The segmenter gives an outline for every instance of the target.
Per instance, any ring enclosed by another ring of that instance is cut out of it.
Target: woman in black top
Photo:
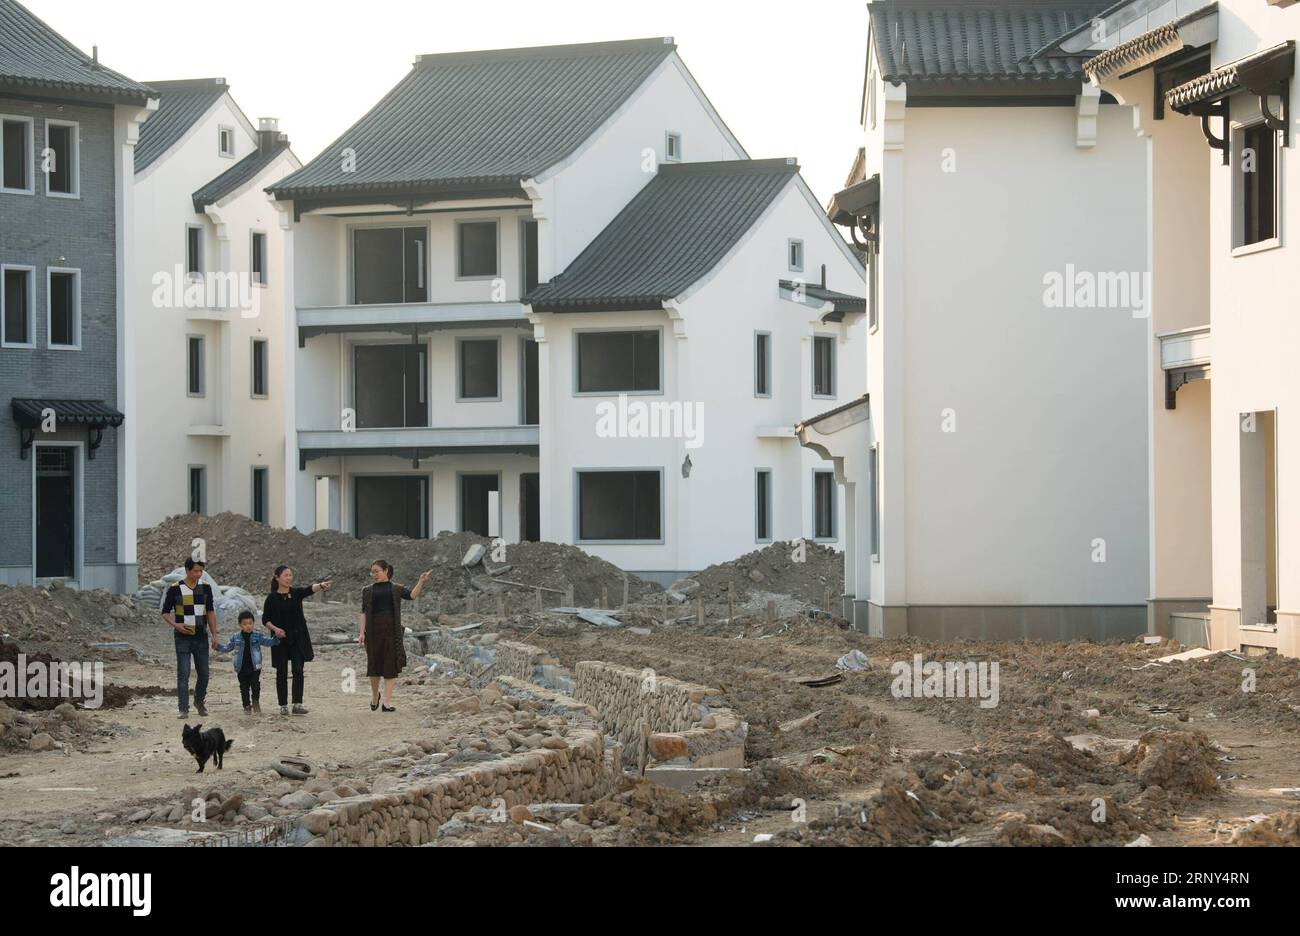
[[[386,560],[377,560],[371,567],[372,583],[363,589],[358,642],[364,646],[367,654],[367,672],[372,688],[371,711],[377,710],[381,705],[380,680],[385,680],[382,703],[384,712],[396,711],[391,705],[392,693],[397,677],[406,664],[404,644],[404,629],[401,623],[401,601],[413,600],[419,596],[430,575],[428,571],[423,572],[414,588],[410,589],[392,582],[393,567]]]
[[[332,584],[329,580],[314,583],[305,587],[293,587],[293,570],[285,565],[275,569],[271,590],[264,603],[263,622],[281,641],[272,650],[272,664],[276,671],[276,686],[281,715],[288,715],[288,683],[290,668],[293,675],[293,715],[304,715],[309,712],[303,705],[304,664],[315,658],[302,604],[304,599],[319,591],[328,590]]]

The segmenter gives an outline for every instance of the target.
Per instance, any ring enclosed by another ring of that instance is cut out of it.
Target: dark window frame
[[[250,232],[250,260],[249,264],[250,278],[253,285],[266,288],[269,284],[268,268],[269,252],[269,242],[266,232],[254,230]]]
[[[835,336],[814,334],[812,342],[812,396],[817,399],[835,399],[837,395],[836,378],[836,356],[837,352]],[[825,358],[825,367],[822,366],[822,357],[819,353],[819,348],[828,348]],[[821,380],[824,372],[825,381]]]
[[[664,344],[662,326],[639,327],[580,329],[574,331],[573,350],[573,396],[659,395],[664,394]],[[584,390],[582,366],[582,342],[593,336],[597,337],[614,336],[631,336],[633,341],[631,353],[632,378],[630,387],[608,387]],[[636,388],[639,376],[635,368],[638,350],[635,335],[655,334],[656,362],[655,387]]]
[[[188,513],[200,515],[207,515],[208,511],[207,481],[207,465],[187,465],[187,503]]]
[[[36,345],[35,328],[35,317],[36,267],[24,264],[0,264],[0,347],[34,349]],[[8,323],[10,311],[7,299],[9,273],[19,273],[24,275],[26,282],[24,301],[25,306],[24,327],[26,341],[16,341],[11,338]]]
[[[256,465],[251,467],[250,508],[250,518],[261,523],[268,523],[270,488],[270,480],[269,467]]]
[[[193,398],[206,398],[206,341],[205,336],[196,334],[186,334],[186,395]],[[197,344],[197,356],[194,352]]]
[[[269,398],[269,339],[265,338],[253,337],[250,341],[250,398],[264,400]],[[259,374],[259,350],[261,373]]]
[[[35,118],[26,116],[10,114],[0,114],[0,193],[7,194],[33,195],[35,190]],[[6,130],[5,125],[16,125],[24,128],[21,155],[24,185],[14,186],[7,185],[4,170],[8,155],[5,142]]]
[[[773,541],[773,489],[772,480],[773,472],[771,468],[755,468],[755,543],[769,543]]]
[[[454,239],[456,280],[461,281],[490,280],[500,276],[502,247],[501,240],[501,226],[499,218],[469,218],[455,221],[455,235]],[[491,226],[494,251],[492,268],[491,272],[473,273],[466,273],[464,234],[465,228],[470,226],[484,227]]]
[[[458,336],[455,340],[455,389],[457,402],[500,402],[502,398],[502,346],[500,336],[481,337],[477,336]],[[494,345],[495,374],[494,391],[491,395],[484,394],[474,395],[467,394],[465,385],[467,370],[465,366],[465,345],[477,343],[482,344],[490,343]]]
[[[768,331],[755,331],[754,336],[754,353],[753,357],[754,371],[754,395],[758,398],[771,398],[773,394],[772,387],[773,372],[772,361],[772,333]]]
[[[80,269],[61,267],[46,267],[46,292],[47,346],[52,349],[65,350],[81,350],[82,342],[82,311],[81,307],[82,273]],[[71,278],[73,284],[71,302],[70,321],[71,340],[66,342],[55,342],[54,337],[54,300],[55,296],[54,281],[55,276]]]
[[[349,225],[347,229],[347,282],[349,305],[397,305],[426,304],[430,303],[431,283],[431,229],[429,224],[372,223]],[[358,299],[357,282],[357,248],[356,241],[358,234],[394,229],[401,232],[401,269],[400,282],[402,297],[394,300],[370,300],[363,302]],[[416,257],[415,285],[408,290],[407,262],[408,258],[408,236],[417,231],[421,234],[415,240],[421,245]]]
[[[631,545],[660,545],[665,542],[666,512],[665,470],[661,467],[592,468],[574,468],[574,519],[575,541],[580,544]],[[583,506],[583,484],[586,477],[625,475],[632,476],[633,481],[631,515],[633,526],[631,535],[611,537],[589,537],[584,527]],[[637,478],[656,478],[658,501],[656,523],[657,528],[648,535],[638,535],[636,498],[642,493],[637,490]]]
[[[51,128],[67,129],[68,154],[61,156],[55,151],[55,173],[45,173],[47,197],[76,199],[81,197],[80,180],[80,126],[79,122],[53,118],[45,118],[45,149],[54,149]],[[54,189],[53,184],[54,176],[67,172],[67,189]]]
[[[203,226],[198,224],[186,224],[185,242],[186,274],[188,278],[202,278],[204,271]]]
[[[838,539],[837,493],[834,472],[822,469],[813,469],[812,521],[812,538],[818,542],[830,542]],[[823,491],[827,493],[828,503],[825,510],[822,509],[821,496]],[[821,523],[824,514],[828,524],[829,532],[824,532]],[[829,481],[822,481],[828,477]]]
[[[1280,238],[1281,212],[1281,134],[1260,121],[1239,128],[1234,134],[1236,145],[1234,149],[1234,193],[1233,248],[1261,249],[1259,245],[1270,245]],[[1246,148],[1255,152],[1254,171],[1245,173],[1243,161]]]

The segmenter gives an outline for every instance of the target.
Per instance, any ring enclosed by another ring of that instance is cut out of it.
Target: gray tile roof
[[[99,400],[84,400],[13,398],[10,403],[14,420],[19,426],[34,427],[42,425],[44,411],[48,408],[54,410],[58,422],[64,424],[86,425],[94,427],[121,426],[125,417],[112,406]]]
[[[159,98],[159,109],[142,125],[135,153],[135,171],[138,173],[153,163],[185,135],[193,124],[205,114],[218,99],[230,90],[223,77],[187,80],[151,82],[151,86],[157,90]]]
[[[201,213],[207,205],[214,204],[226,195],[234,191],[255,178],[267,167],[273,163],[290,145],[287,135],[280,134],[278,139],[268,145],[263,145],[194,193],[192,197],[195,211]]]
[[[800,169],[792,158],[663,164],[658,172],[560,276],[530,292],[523,300],[537,311],[607,311],[661,308],[664,301],[676,297],[710,272],[755,222]]]
[[[889,82],[962,82],[984,80],[1081,80],[1085,56],[1056,56],[1033,59],[1034,54],[1065,33],[1086,22],[1108,6],[1104,0],[874,0],[869,5],[872,35],[882,77]]]
[[[143,104],[149,96],[149,88],[99,64],[13,0],[0,0],[0,88],[39,94],[58,94],[74,100],[106,101]]]
[[[657,39],[421,56],[407,75],[377,105],[307,165],[272,188],[275,196],[283,199],[354,193],[417,193],[459,188],[498,186],[510,189],[562,161],[588,139],[676,48],[670,39]],[[355,171],[343,172],[345,148],[356,152]]]

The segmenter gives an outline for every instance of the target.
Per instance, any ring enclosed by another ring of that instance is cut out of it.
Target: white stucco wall
[[[252,509],[252,467],[268,467],[268,522],[281,525],[285,517],[282,346],[285,336],[282,296],[283,240],[276,213],[262,189],[299,165],[287,151],[252,184],[228,197],[216,210],[228,240],[223,248],[214,217],[195,213],[191,194],[255,150],[258,137],[229,95],[225,95],[177,144],[135,178],[136,301],[134,310],[140,456],[138,460],[139,524],[146,527],[188,509],[188,466],[201,464],[207,468],[207,508],[211,514],[225,509],[249,515]],[[193,309],[155,302],[158,274],[171,281],[186,262],[186,226],[201,226],[204,271],[249,273],[252,229],[267,234],[268,288],[256,288],[256,314],[215,309]],[[204,341],[205,394],[193,398],[186,393],[187,354],[186,337],[200,334]],[[268,339],[268,398],[251,397],[252,338]],[[222,158],[217,147],[217,126],[235,127],[235,158]],[[188,435],[194,426],[223,426],[230,434],[227,438]]]
[[[881,334],[886,371],[901,369],[902,393],[887,373],[883,414],[872,413],[885,456],[882,532],[888,559],[905,558],[905,593],[884,596],[886,604],[1144,604],[1147,598],[1147,323],[1126,309],[1046,308],[1044,275],[1075,271],[1142,273],[1147,265],[1143,215],[1146,152],[1132,130],[1131,115],[1119,107],[1102,106],[1095,149],[1078,148],[1073,108],[912,108],[905,111],[905,137],[896,136],[885,151],[883,289]],[[1098,541],[1104,541],[1105,562],[1096,562]],[[956,431],[943,431],[950,415]]]

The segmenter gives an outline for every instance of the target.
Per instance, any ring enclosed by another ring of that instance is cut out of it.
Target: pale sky
[[[823,204],[842,184],[862,139],[857,119],[864,64],[867,19],[865,0],[804,0],[797,2],[710,0],[547,0],[476,0],[452,3],[441,0],[228,0],[215,4],[195,4],[173,0],[19,0],[86,53],[97,43],[102,63],[138,81],[222,76],[247,117],[278,116],[298,156],[307,162],[363,114],[407,72],[417,54],[665,36],[673,36],[686,65],[752,158],[797,156],[810,187]]]

